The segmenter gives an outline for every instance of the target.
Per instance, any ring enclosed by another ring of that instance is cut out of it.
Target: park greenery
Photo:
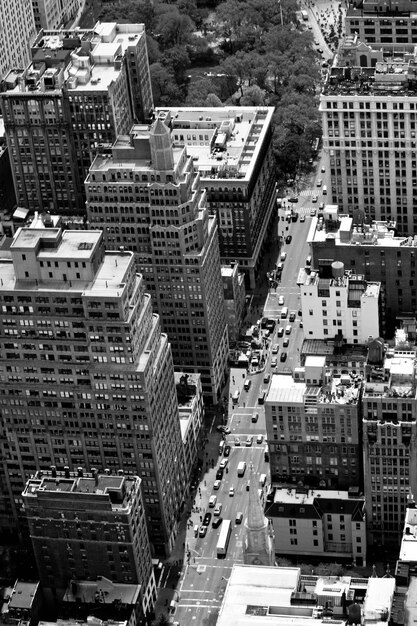
[[[218,3],[214,0],[177,0],[173,4],[158,0],[115,0],[105,2],[100,13],[100,20],[145,24],[152,85],[155,104],[159,106],[214,106],[230,105],[275,106],[274,143],[278,179],[293,178],[300,169],[307,168],[312,154],[312,140],[321,134],[317,100],[317,89],[320,79],[320,58],[313,46],[313,36],[297,20],[297,6],[294,0],[228,0]]]

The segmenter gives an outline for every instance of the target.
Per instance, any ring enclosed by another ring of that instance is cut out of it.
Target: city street
[[[175,586],[174,599],[170,618],[183,626],[194,624],[215,625],[227,581],[233,564],[243,562],[244,521],[246,517],[248,502],[247,484],[249,479],[251,463],[258,477],[263,473],[269,475],[269,465],[264,459],[266,431],[264,405],[259,403],[259,397],[268,387],[267,377],[274,371],[289,371],[299,363],[299,351],[303,340],[302,319],[298,314],[300,306],[299,289],[296,283],[299,268],[304,267],[308,249],[306,240],[313,221],[309,214],[312,207],[311,198],[315,186],[301,196],[296,208],[300,215],[307,214],[304,222],[288,222],[280,216],[278,224],[278,237],[291,235],[292,242],[275,249],[271,262],[275,264],[279,262],[282,252],[286,252],[281,281],[276,289],[270,289],[263,311],[264,316],[279,320],[282,305],[278,305],[278,297],[282,296],[289,311],[287,319],[279,321],[270,337],[266,338],[267,346],[267,361],[262,371],[247,372],[243,367],[230,369],[228,420],[229,433],[225,435],[225,443],[230,446],[230,455],[226,457],[219,453],[220,434],[216,428],[217,420],[211,423],[209,437],[210,452],[206,453],[207,459],[206,470],[195,498],[194,505],[187,527],[182,555],[184,562],[179,580]],[[232,531],[226,558],[217,558],[216,548],[222,525],[213,529],[214,508],[209,508],[208,502],[211,495],[217,495],[217,504],[222,504],[221,517],[232,522]],[[206,512],[213,513],[205,537],[195,537],[195,526],[199,527]],[[219,489],[213,489],[221,460],[228,460]],[[237,477],[237,467],[240,461],[246,461],[247,466],[244,477]],[[278,337],[279,328],[284,327],[291,324],[291,334]],[[243,512],[243,521],[240,525],[236,523],[237,512]],[[236,391],[240,392],[238,402],[233,405],[232,396]],[[243,388],[246,378],[251,380],[249,391]],[[291,312],[296,312],[296,320],[290,323],[289,316]],[[280,361],[281,352],[286,352],[288,356],[285,362]],[[279,345],[278,354],[271,354],[275,345]],[[272,367],[271,360],[277,358],[277,367]],[[246,445],[247,437],[252,437],[251,445]],[[230,487],[234,487],[234,495],[229,495]],[[257,421],[252,421],[253,414],[258,414]],[[262,434],[262,443],[257,443],[257,438]],[[313,176],[310,184],[316,184]],[[284,347],[285,339],[290,345]],[[261,494],[266,496],[266,487]]]

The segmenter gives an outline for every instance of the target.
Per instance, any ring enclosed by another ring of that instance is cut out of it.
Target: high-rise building
[[[156,599],[156,586],[141,490],[141,480],[136,476],[100,474],[95,470],[93,474],[85,474],[81,468],[72,474],[68,468],[61,473],[52,468],[50,472],[38,471],[34,477],[29,479],[22,494],[25,513],[43,592],[51,598],[62,598],[71,579],[95,581],[102,576],[116,583],[140,584],[140,595],[137,601],[142,610],[138,617],[149,615]]]
[[[417,4],[416,0],[397,0],[388,3],[384,0],[350,0],[350,4],[347,10],[345,18],[345,31],[348,36],[358,35],[361,40],[373,47],[393,52],[413,49],[417,43]]]
[[[32,61],[25,69],[14,70],[5,77],[5,90],[0,96],[18,204],[32,211],[45,210],[61,213],[85,213],[85,205],[83,184],[92,160],[102,145],[111,145],[119,133],[128,133],[133,122],[147,118],[153,106],[144,26],[139,24],[98,23],[90,30],[41,30],[32,48]]]
[[[38,31],[42,29],[57,29],[64,26],[70,19],[75,17],[82,3],[82,0],[32,0],[33,10],[36,29]]]
[[[323,146],[330,161],[330,185],[329,194],[332,203],[340,206],[344,212],[354,217],[356,223],[376,221],[396,220],[399,235],[407,235],[417,231],[417,215],[415,211],[417,196],[417,65],[415,51],[387,58],[379,47],[373,49],[363,43],[355,36],[344,39],[327,75],[320,98],[323,126]]]
[[[9,71],[16,67],[24,67],[29,63],[30,57],[30,47],[36,36],[36,30],[32,4],[32,0],[2,0],[0,4],[0,80],[2,80]]]
[[[274,210],[276,198],[276,176],[272,142],[272,130],[273,107],[224,107],[206,108],[202,107],[158,109],[171,129],[173,146],[186,146],[188,154],[192,156],[202,184],[206,189],[210,213],[217,216],[221,261],[225,266],[238,261],[240,271],[244,272],[248,287],[254,288],[271,226],[275,217]]]
[[[150,296],[146,293],[143,278],[136,273],[133,253],[125,251],[105,252],[103,233],[96,231],[63,231],[57,227],[39,228],[19,228],[11,246],[11,259],[0,260],[0,346],[0,397],[1,425],[5,435],[0,439],[2,479],[6,481],[9,499],[8,510],[0,512],[18,518],[22,501],[20,494],[27,479],[36,471],[51,466],[76,468],[122,470],[141,477],[151,540],[157,553],[169,551],[176,537],[177,517],[183,498],[183,454],[172,358],[168,339],[160,330],[159,317],[152,312]]]
[[[244,281],[244,275],[239,269],[238,262],[230,265],[222,265],[221,269],[225,307],[226,319],[228,326],[229,344],[236,344],[238,340],[243,324],[244,318],[246,311],[246,293]]]
[[[417,256],[417,239],[413,236],[397,236],[394,222],[373,221],[368,224],[355,224],[351,216],[342,213],[337,207],[326,207],[323,220],[316,223],[316,228],[310,231],[309,243],[312,256],[312,267],[318,270],[320,275],[328,276],[333,262],[340,261],[356,275],[362,275],[366,281],[380,281],[382,310],[381,323],[381,332],[384,337],[393,337],[397,317],[404,316],[415,317],[417,309],[417,291],[415,283]]]
[[[301,303],[303,318],[303,330],[305,338],[318,339],[333,338],[338,335],[349,344],[364,344],[371,338],[377,338],[380,334],[379,314],[380,310],[380,282],[369,282],[361,275],[357,275],[349,271],[345,271],[343,262],[337,261],[331,265],[331,276],[324,276],[313,270],[307,275],[300,287]]]
[[[159,117],[152,125],[134,125],[129,136],[120,136],[113,145],[112,154],[98,155],[92,165],[86,181],[87,213],[90,227],[103,229],[106,248],[118,249],[121,245],[135,253],[137,267],[145,279],[154,306],[160,315],[163,331],[167,333],[171,345],[175,368],[185,373],[200,372],[203,392],[207,400],[216,403],[225,380],[228,352],[228,339],[225,315],[216,218],[209,215],[206,202],[206,194],[194,169],[193,160],[184,146],[173,146],[169,129]]]
[[[375,361],[369,372],[368,379],[364,386],[362,402],[363,412],[364,480],[368,535],[368,541],[371,545],[400,544],[408,497],[417,493],[417,477],[414,469],[417,463],[417,444],[416,358],[414,350],[405,348],[401,350],[388,349],[379,362]]]
[[[301,482],[306,485],[316,488],[347,489],[361,484],[361,463],[362,449],[360,443],[360,381],[358,376],[352,376],[348,373],[337,377],[330,374],[325,367],[325,357],[307,357],[304,368],[296,368],[293,376],[284,374],[273,374],[265,403],[265,413],[271,475],[271,482],[290,485]]]

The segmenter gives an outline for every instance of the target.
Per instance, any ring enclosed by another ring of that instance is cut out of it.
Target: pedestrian
[[[201,523],[203,519],[201,515],[200,516],[200,521]]]
[[[204,481],[204,486],[206,486],[206,481]]]

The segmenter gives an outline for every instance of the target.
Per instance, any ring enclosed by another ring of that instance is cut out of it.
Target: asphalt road
[[[236,514],[241,511],[245,521],[248,504],[248,493],[246,486],[249,479],[251,463],[258,476],[262,473],[269,474],[269,465],[264,461],[265,439],[266,432],[264,406],[258,402],[260,391],[269,387],[264,378],[273,371],[287,371],[298,364],[303,335],[300,326],[300,318],[297,313],[296,321],[291,324],[291,335],[277,336],[279,327],[290,323],[288,319],[277,324],[274,332],[268,340],[267,360],[263,371],[247,373],[243,368],[232,368],[230,372],[228,423],[231,432],[226,435],[226,443],[232,447],[219,491],[213,489],[215,475],[223,456],[217,457],[216,462],[206,473],[200,486],[201,492],[196,499],[196,504],[201,510],[193,514],[193,522],[197,521],[207,511],[213,513],[214,509],[207,506],[210,495],[217,495],[217,502],[222,504],[221,518],[232,520],[232,533],[226,558],[217,559],[216,548],[221,526],[217,530],[212,527],[213,516],[205,537],[195,537],[193,525],[187,530],[186,549],[190,556],[185,562],[182,574],[176,589],[176,608],[172,619],[183,626],[195,625],[214,626],[233,564],[243,562],[244,523],[236,524]],[[282,250],[287,253],[282,274],[282,280],[276,291],[270,291],[265,306],[264,315],[275,318],[279,317],[281,307],[277,305],[277,297],[282,294],[289,311],[299,312],[299,289],[296,283],[299,268],[303,266],[308,252],[306,241],[312,218],[307,216],[305,222],[288,223],[280,219],[278,229],[289,228],[285,233],[292,235],[292,242],[275,251],[277,263]],[[245,477],[237,477],[237,466],[240,461],[247,461]],[[298,210],[309,206],[309,195],[299,201]],[[233,405],[231,397],[236,389],[240,392],[238,404]],[[289,353],[286,362],[282,364],[279,357],[282,351]],[[244,380],[250,377],[251,385],[248,391],[244,391]],[[276,344],[280,345],[278,355],[272,355],[272,347]],[[278,368],[272,368],[271,361],[274,357],[278,359]],[[248,436],[253,437],[252,446],[245,445]],[[252,416],[255,412],[259,415],[257,421],[252,423]],[[289,339],[289,347],[283,348],[284,339]],[[229,490],[233,485],[235,492],[233,496],[229,496]],[[262,435],[262,443],[256,443],[257,435]],[[262,493],[266,496],[266,488]]]

